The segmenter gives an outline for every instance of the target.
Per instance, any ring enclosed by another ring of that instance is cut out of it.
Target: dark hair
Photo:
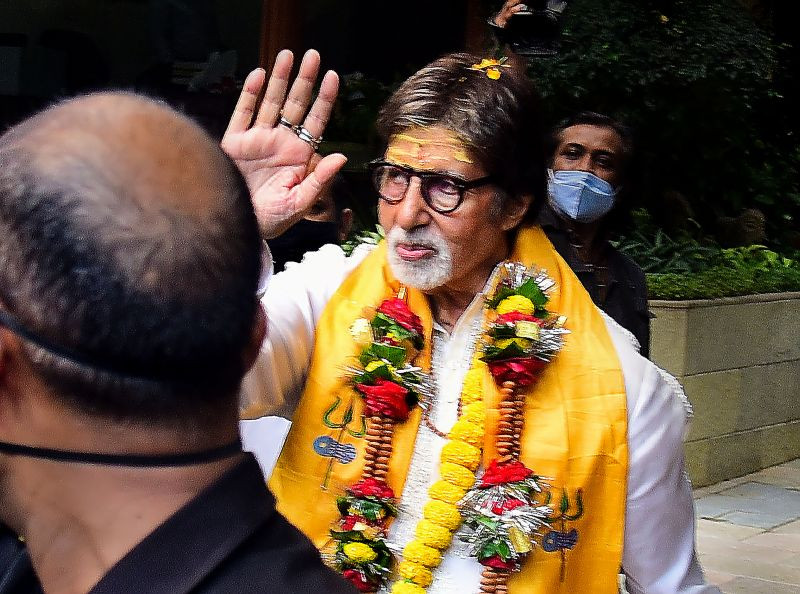
[[[580,125],[587,125],[611,129],[620,137],[622,148],[620,178],[623,182],[628,178],[630,171],[630,166],[634,156],[634,142],[632,129],[618,120],[604,114],[590,111],[582,111],[563,120],[552,130],[549,138],[548,147],[549,163],[553,160],[556,151],[561,141],[562,133],[568,128]]]
[[[504,200],[528,194],[534,195],[534,204],[526,216],[529,221],[535,219],[535,212],[546,195],[546,166],[538,95],[532,81],[522,72],[510,67],[501,67],[499,79],[490,78],[485,70],[471,70],[474,64],[480,63],[481,58],[467,53],[454,53],[443,56],[415,73],[402,84],[385,103],[378,117],[377,130],[383,142],[387,144],[392,136],[410,128],[438,126],[457,134],[465,143],[471,156],[481,164],[488,174],[496,176],[498,185],[505,193]]]
[[[170,184],[166,190],[141,189],[118,174],[132,158],[129,146],[117,138],[105,139],[88,134],[99,146],[58,153],[59,166],[41,157],[40,145],[23,139],[39,122],[29,120],[0,138],[0,295],[3,305],[29,332],[81,356],[81,362],[70,360],[23,339],[23,347],[35,370],[58,398],[76,410],[98,416],[148,424],[208,424],[223,410],[234,410],[243,373],[243,353],[250,340],[257,307],[255,295],[260,267],[260,239],[247,187],[236,167],[199,127],[161,106],[162,115],[179,124],[163,132],[185,163],[188,146],[216,180],[211,212],[193,213],[168,205],[190,189]],[[144,174],[152,174],[164,165],[151,156]],[[189,127],[191,132],[184,140],[178,136]],[[154,102],[133,99],[152,107]]]

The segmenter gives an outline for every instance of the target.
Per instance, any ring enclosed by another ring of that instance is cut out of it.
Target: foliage
[[[556,57],[533,60],[529,69],[543,96],[547,121],[555,122],[572,113],[586,109],[610,113],[629,123],[637,132],[640,161],[635,168],[644,182],[636,200],[657,212],[663,192],[674,189],[688,198],[698,220],[709,234],[717,217],[736,214],[744,207],[758,207],[766,213],[771,236],[787,231],[800,215],[800,150],[787,123],[791,109],[775,84],[778,45],[752,19],[750,13],[736,0],[572,0],[565,12],[561,51]]]
[[[800,261],[783,256],[760,245],[726,249],[718,254],[712,267],[690,274],[647,274],[649,298],[654,299],[678,300],[693,299],[706,299],[740,295],[792,291],[800,291]]]

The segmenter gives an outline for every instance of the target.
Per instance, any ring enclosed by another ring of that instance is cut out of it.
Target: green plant
[[[612,243],[622,252],[631,257],[642,269],[646,273],[679,273],[696,272],[708,266],[710,260],[718,254],[719,250],[716,246],[702,245],[697,241],[692,239],[675,240],[671,238],[661,229],[657,229],[652,236],[640,230],[636,230],[629,236]]]
[[[783,256],[760,245],[721,250],[713,261],[713,266],[697,272],[686,274],[647,274],[648,293],[651,299],[679,300],[716,298],[739,295],[793,291],[800,291],[800,261]]]

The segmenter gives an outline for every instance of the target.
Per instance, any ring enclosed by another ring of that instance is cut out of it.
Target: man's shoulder
[[[267,592],[324,592],[334,594],[352,594],[356,591],[338,574],[324,565],[317,550],[305,536],[278,513],[273,513],[265,523],[245,542],[230,554],[197,590],[198,594],[220,594],[234,592],[243,594]]]

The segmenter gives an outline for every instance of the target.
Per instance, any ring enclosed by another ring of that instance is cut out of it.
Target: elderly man
[[[237,429],[239,385],[264,335],[264,318],[255,298],[260,267],[258,230],[246,186],[236,167],[199,126],[161,104],[121,92],[88,96],[60,104],[16,126],[0,137],[0,528],[0,593],[110,593],[353,592],[351,586],[323,565],[313,545],[276,512],[255,459],[241,451]]]
[[[270,482],[282,512],[320,547],[329,561],[363,592],[616,592],[618,568],[624,568],[630,593],[708,594],[719,591],[705,583],[694,553],[694,515],[683,463],[684,404],[674,384],[638,353],[615,322],[601,313],[533,220],[546,192],[545,158],[532,83],[501,63],[456,53],[435,61],[405,81],[384,106],[377,126],[386,144],[380,158],[370,165],[387,242],[358,249],[347,258],[337,246],[326,246],[270,281],[263,301],[271,321],[259,360],[244,384],[243,416],[283,414],[294,421]],[[335,89],[333,74],[325,74],[318,98],[308,109],[320,56],[308,52],[290,89],[291,53],[279,54],[260,107],[256,100],[266,81],[262,71],[250,75],[223,144],[248,179],[263,237],[274,237],[304,215],[322,185],[343,162],[342,155],[328,155],[308,174]]]

